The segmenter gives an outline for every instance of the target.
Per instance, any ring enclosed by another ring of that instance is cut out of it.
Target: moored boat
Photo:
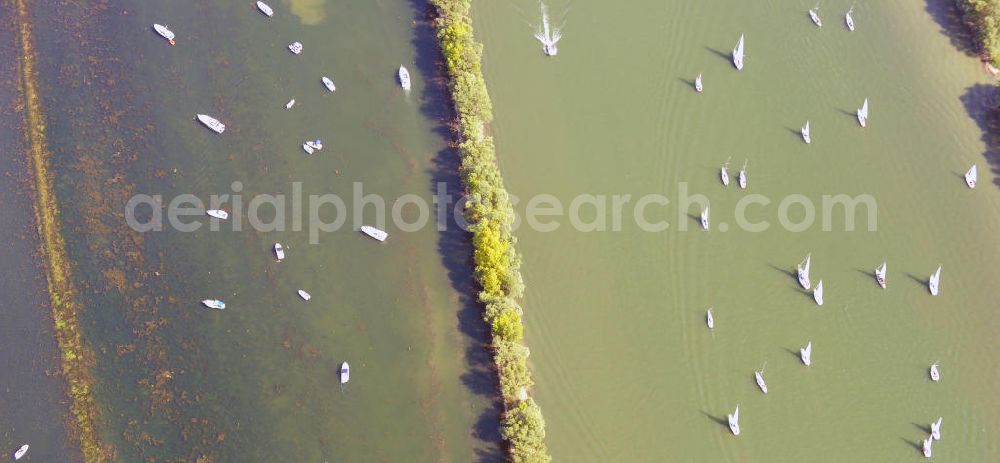
[[[18,460],[22,458],[28,451],[29,449],[29,445],[27,444],[23,444],[19,449],[14,452],[14,460]]]
[[[804,289],[809,290],[811,287],[811,283],[809,275],[810,273],[811,257],[811,253],[806,255],[807,256],[803,263],[798,264],[797,268],[797,272],[798,280],[800,284]]]
[[[887,285],[886,280],[887,267],[887,263],[884,261],[879,267],[875,269],[875,274],[876,280],[879,286],[883,289],[885,289]]]
[[[727,160],[720,170],[720,174],[721,180],[724,186],[728,186],[730,182],[730,177],[728,173],[729,158]]]
[[[846,12],[845,17],[845,21],[847,26],[849,30],[853,32],[855,29],[855,24],[852,16],[853,6]]]
[[[286,109],[290,109],[295,105],[296,101],[295,99],[292,99],[285,105]]]
[[[285,258],[285,254],[283,246],[279,243],[275,243],[273,247],[274,252],[278,261],[280,262],[281,261]]]
[[[934,362],[930,367],[929,371],[931,380],[937,383],[940,379],[939,366],[939,362]]]
[[[298,295],[303,299],[303,300],[308,301],[311,299],[311,295],[307,292],[304,290],[301,289],[297,290]]]
[[[307,143],[302,145],[303,150],[308,154],[313,154],[314,152],[314,148],[308,144]]]
[[[404,90],[409,91],[411,88],[411,82],[410,75],[408,70],[405,66],[401,65],[398,71],[398,76],[400,85]]]
[[[744,34],[741,34],[740,38],[736,46],[733,51],[732,56],[734,66],[739,70],[742,70],[744,66]]]
[[[714,329],[714,321],[713,312],[712,308],[708,308],[710,309],[707,309],[706,317],[706,321],[707,325],[710,329]]]
[[[739,181],[739,185],[741,189],[747,189],[747,177],[746,170],[748,161],[745,161],[744,165],[739,173],[738,179]]]
[[[204,125],[213,131],[220,134],[224,132],[226,128],[225,124],[224,124],[217,119],[213,117],[203,114],[196,114],[196,119]]]
[[[360,228],[361,232],[381,242],[384,242],[388,236],[387,232],[377,228],[370,226],[365,225]]]
[[[321,79],[321,80],[323,84],[330,92],[334,92],[336,89],[336,87],[333,81],[329,78],[325,76],[324,75]]]
[[[311,147],[316,150],[321,150],[323,147],[322,142],[319,138],[315,140],[307,141],[305,144]]]
[[[823,295],[824,294],[822,280],[819,280],[813,293],[814,299],[818,306],[822,306],[824,302]]]
[[[763,393],[766,394],[768,393],[768,388],[764,380],[763,375],[764,368],[761,369],[754,372],[755,380],[758,386]]]
[[[268,5],[262,1],[256,1],[256,5],[260,12],[269,17],[273,17],[274,12],[272,8]]]
[[[810,122],[807,120],[805,124],[801,130],[801,135],[806,144],[811,144]]]
[[[165,25],[158,24],[154,24],[153,27],[156,32],[162,37],[168,41],[170,45],[176,45],[175,38],[175,34]]]
[[[297,55],[301,53],[303,50],[303,44],[299,42],[295,42],[291,43],[288,47],[291,52]]]
[[[226,305],[222,300],[212,299],[206,299],[201,301],[206,307],[221,310],[225,309]]]
[[[340,383],[345,384],[349,381],[350,377],[350,370],[348,362],[344,361],[342,364],[340,370]]]
[[[810,340],[805,348],[800,348],[800,357],[803,363],[807,366],[811,366],[811,353],[812,345]]]
[[[703,91],[702,76],[701,72],[696,76],[695,83],[695,90],[699,93]]]
[[[941,266],[939,266],[935,272],[930,277],[928,281],[928,288],[930,292],[933,296],[937,296],[939,293],[939,286],[941,270]]]
[[[809,16],[813,23],[818,27],[822,27],[822,23],[821,19],[818,14],[819,6],[817,5],[816,7],[808,11]]]
[[[977,181],[978,174],[977,171],[977,167],[974,163],[965,175],[965,180],[969,188],[975,188]]]
[[[869,118],[869,102],[867,98],[865,98],[862,107],[857,110],[857,118],[861,127],[866,127],[868,116]]]
[[[229,215],[225,210],[209,209],[211,210],[206,210],[206,214],[212,217],[224,220],[228,219]]]
[[[729,427],[731,431],[734,435],[739,436],[741,431],[740,432],[739,419],[739,404],[737,404],[735,411],[731,414],[727,414],[728,421]]]

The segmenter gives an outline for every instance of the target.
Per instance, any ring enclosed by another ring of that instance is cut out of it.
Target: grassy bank
[[[34,182],[33,201],[36,225],[44,259],[48,289],[57,342],[61,353],[61,371],[67,383],[72,417],[68,425],[71,437],[78,442],[85,461],[89,463],[107,461],[111,453],[99,441],[95,427],[97,408],[90,393],[92,381],[89,373],[94,354],[83,344],[80,332],[78,315],[81,307],[76,298],[60,226],[60,219],[49,169],[49,153],[45,131],[46,127],[40,103],[36,80],[35,57],[30,20],[27,8],[27,0],[13,0],[16,10],[19,51],[18,67],[19,85],[27,149]]]
[[[545,425],[540,409],[527,392],[533,384],[527,362],[529,351],[523,343],[522,309],[517,301],[523,295],[523,284],[519,269],[520,261],[512,231],[514,213],[497,164],[493,139],[486,134],[485,127],[492,119],[492,108],[481,69],[482,45],[475,41],[470,15],[471,0],[431,0],[437,11],[436,26],[449,77],[449,86],[456,111],[462,160],[460,174],[469,200],[466,205],[465,217],[473,236],[475,276],[481,287],[478,297],[484,308],[483,315],[485,322],[491,327],[493,354],[499,377],[500,391],[505,407],[500,428],[514,462],[546,462],[551,460],[544,443]]]
[[[988,61],[994,68],[1000,68],[1000,0],[956,0],[958,7],[962,11],[964,22],[976,32],[977,44],[984,60]]]

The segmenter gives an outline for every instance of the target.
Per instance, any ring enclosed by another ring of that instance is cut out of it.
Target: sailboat
[[[807,254],[807,256],[803,263],[800,263],[797,267],[798,280],[800,284],[804,289],[809,290],[811,286],[811,284],[809,276],[811,260],[811,254]]]
[[[295,99],[292,99],[285,105],[286,109],[290,109],[295,105],[296,101]]]
[[[943,418],[939,417],[935,422],[931,423],[931,437],[935,440],[940,440],[941,438],[940,430]]]
[[[930,372],[930,377],[934,382],[938,382],[940,379],[939,366],[939,362],[934,362],[930,367],[929,374]]]
[[[849,30],[853,32],[855,30],[855,26],[854,21],[852,16],[853,6],[852,6],[845,15],[845,21],[847,26]]]
[[[762,374],[763,376],[764,366],[762,369],[754,372],[755,380],[757,384],[763,393],[767,394],[768,390],[767,386],[764,380]],[[766,362],[765,365],[766,367]]]
[[[866,127],[868,116],[869,118],[869,102],[867,98],[865,98],[862,107],[857,110],[857,116],[859,123],[862,127]]]
[[[935,272],[935,273],[931,275],[928,282],[928,286],[929,290],[933,296],[937,296],[939,293],[939,282],[941,270],[941,266],[939,266]]]
[[[807,366],[811,366],[811,350],[812,348],[811,341],[809,341],[806,347],[800,349],[800,356],[803,363]]]
[[[977,167],[974,163],[971,168],[966,172],[965,176],[965,180],[969,188],[975,188],[977,181]]]
[[[927,458],[932,458],[932,443],[933,441],[931,436],[923,440],[922,449],[923,455]]]
[[[741,189],[746,189],[747,185],[747,178],[746,169],[748,161],[745,161],[744,165],[739,174],[738,181],[739,179],[739,185]]]
[[[340,370],[340,384],[345,384],[349,381],[350,375],[350,370],[349,365],[346,361],[342,363]]]
[[[27,444],[23,444],[14,454],[14,460],[18,460],[22,458],[28,451],[29,449],[29,445]]]
[[[820,306],[822,306],[824,302],[823,297],[823,287],[822,280],[819,280],[813,293],[814,299],[816,303]]]
[[[808,13],[810,18],[814,23],[818,27],[822,27],[822,23],[821,19],[818,14],[819,6],[817,3],[817,6],[809,10]]]
[[[702,210],[700,218],[701,224],[701,225],[704,230],[708,230],[709,228],[709,208],[707,207]]]
[[[730,159],[727,159],[726,163],[722,166],[720,174],[722,182],[724,186],[728,186],[730,182],[730,178],[728,172],[728,167]]]
[[[801,132],[802,137],[806,144],[810,144],[811,142],[810,127],[810,122],[807,120],[804,126],[802,127]]]
[[[886,281],[887,263],[884,261],[880,266],[875,269],[875,274],[876,280],[879,285],[882,289],[886,289]]]
[[[744,34],[741,34],[740,38],[736,46],[733,51],[732,57],[734,66],[739,70],[742,70],[744,66]]]
[[[738,436],[740,435],[739,416],[739,405],[737,404],[736,408],[734,413],[727,415],[729,427],[731,431],[734,435]]]
[[[699,93],[703,91],[702,76],[701,72],[696,76],[695,83],[695,90]]]
[[[273,247],[276,257],[279,262],[283,260],[284,260],[285,256],[284,249],[281,243],[275,243]]]
[[[706,317],[706,321],[707,325],[710,329],[714,329],[714,319],[713,315],[712,308],[708,308],[710,309],[707,309]]]

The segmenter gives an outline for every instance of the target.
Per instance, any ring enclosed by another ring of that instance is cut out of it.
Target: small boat
[[[820,306],[822,306],[824,302],[823,297],[823,287],[822,280],[819,280],[813,293],[814,299],[816,303]]]
[[[822,27],[822,23],[821,19],[818,14],[819,6],[817,5],[816,7],[808,11],[809,16],[813,23],[818,27]]]
[[[887,263],[883,262],[879,267],[875,269],[875,274],[876,280],[879,285],[882,289],[886,289],[886,281]]]
[[[398,76],[401,87],[408,92],[411,88],[411,81],[409,72],[406,67],[401,65],[398,71]]]
[[[299,42],[295,42],[291,43],[288,47],[291,52],[297,55],[301,53],[303,50],[303,45]]]
[[[740,172],[738,177],[740,189],[746,189],[747,185],[747,178],[746,169],[748,161],[745,161],[744,165]]]
[[[14,452],[14,460],[18,460],[22,458],[28,451],[29,450],[29,446],[30,445],[26,444],[21,446],[18,450]]]
[[[321,80],[323,84],[330,92],[334,92],[336,89],[336,87],[331,79],[325,76],[323,76]]]
[[[729,158],[726,162],[722,167],[720,172],[721,180],[724,186],[728,186],[730,182],[730,178],[728,172]]]
[[[543,2],[541,5],[541,22],[540,26],[535,32],[534,37],[542,43],[543,47],[543,53],[547,56],[556,56],[558,52],[557,43],[561,38],[561,34],[558,28],[552,29],[550,25],[547,6]]]
[[[932,443],[933,439],[929,435],[929,437],[923,440],[922,451],[925,458],[932,458]]]
[[[811,366],[811,352],[812,346],[810,340],[805,348],[800,348],[800,356],[803,363],[807,366]]]
[[[300,288],[297,292],[298,294],[303,300],[308,301],[311,299],[311,295],[307,292],[301,289]]]
[[[388,236],[387,232],[371,226],[361,226],[361,232],[381,242],[384,242]]]
[[[207,299],[201,301],[206,307],[221,310],[225,309],[226,305],[223,301],[214,299]]]
[[[934,362],[930,367],[930,377],[934,382],[938,382],[940,379],[939,368],[939,364],[938,362]]]
[[[284,260],[285,256],[284,249],[281,243],[275,243],[273,247],[274,252],[278,261],[280,262],[280,261]]]
[[[713,329],[714,329],[714,319],[713,315],[712,308],[708,308],[710,309],[707,309],[706,317],[706,321],[708,328]]]
[[[729,427],[731,431],[734,435],[738,436],[740,435],[739,416],[739,405],[737,405],[734,414],[727,414],[728,421]]]
[[[845,15],[845,21],[847,26],[849,30],[853,32],[855,29],[855,24],[852,16],[853,6],[852,6]]]
[[[350,377],[349,365],[347,362],[343,362],[340,369],[340,384],[344,384],[348,382]]]
[[[257,1],[256,4],[257,8],[265,15],[272,18],[274,13],[272,8],[268,5],[262,1]]]
[[[975,188],[977,181],[977,167],[975,164],[965,173],[965,180],[969,188]]]
[[[314,150],[314,148],[307,143],[302,145],[303,150],[309,154],[313,154]]]
[[[709,228],[709,207],[705,207],[701,213],[700,217],[701,225],[704,230],[708,230]]]
[[[762,369],[754,372],[755,380],[758,386],[764,394],[768,394],[768,388],[763,378],[763,373],[764,369],[762,366]]]
[[[322,143],[320,139],[318,139],[311,141],[307,141],[305,144],[311,147],[316,150],[321,150],[323,147]]]
[[[292,99],[285,105],[286,109],[290,109],[295,105],[296,101],[295,99]]]
[[[868,116],[869,118],[869,102],[867,98],[866,98],[863,103],[862,107],[857,110],[857,116],[859,123],[862,127],[866,127]]]
[[[170,45],[176,45],[175,39],[175,35],[167,26],[159,24],[154,24],[153,27],[156,32],[162,37],[168,41]]]
[[[702,76],[703,75],[699,73],[696,77],[695,82],[695,90],[699,93],[703,91]]]
[[[943,419],[941,416],[935,422],[931,423],[931,437],[935,440],[940,440],[941,438],[940,430]]]
[[[216,210],[206,210],[206,214],[212,217],[224,220],[228,219],[229,215],[227,211],[221,210]]]
[[[197,114],[196,119],[209,128],[215,132],[220,134],[223,133],[226,128],[226,126],[217,119],[213,117],[207,115],[201,114]]]
[[[733,51],[732,56],[734,66],[739,70],[742,70],[744,66],[744,36],[742,33],[736,46]]]
[[[935,272],[935,273],[930,276],[928,283],[928,287],[930,292],[933,296],[937,296],[939,293],[939,284],[941,269],[940,265]]]
[[[800,284],[804,289],[809,290],[811,286],[810,278],[809,277],[811,261],[811,254],[807,254],[807,256],[803,263],[798,264],[797,269],[798,280]]]
[[[810,126],[810,122],[807,120],[805,124],[802,128],[801,131],[801,135],[806,144],[811,144]]]

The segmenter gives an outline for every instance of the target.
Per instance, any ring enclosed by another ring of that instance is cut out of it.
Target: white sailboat
[[[695,83],[695,90],[699,93],[703,91],[702,76],[701,72],[696,76]]]
[[[880,266],[875,269],[875,274],[876,280],[879,285],[882,289],[885,289],[887,285],[886,280],[887,267],[887,263],[884,261]]]
[[[215,299],[207,299],[201,301],[206,307],[221,310],[225,309],[226,305],[223,301]]]
[[[280,261],[284,260],[285,256],[284,248],[281,244],[276,242],[273,247],[274,252],[278,261],[280,262]]]
[[[927,458],[932,458],[932,444],[933,440],[930,436],[923,440],[922,449],[923,455]]]
[[[296,101],[295,99],[292,99],[285,105],[286,109],[290,109],[295,105]]]
[[[206,210],[206,214],[212,217],[217,218],[223,220],[227,220],[229,216],[228,212],[223,210],[209,209],[211,210]]]
[[[806,255],[807,256],[803,263],[798,264],[797,268],[797,272],[798,280],[800,284],[804,289],[809,290],[811,287],[810,277],[809,277],[811,261],[811,253]]]
[[[937,296],[939,293],[939,285],[941,269],[940,265],[935,272],[935,273],[930,276],[928,283],[928,287],[930,292],[933,296]]]
[[[930,372],[930,377],[934,382],[938,382],[940,379],[939,366],[939,362],[934,362],[930,367],[929,374]]]
[[[726,160],[726,162],[722,167],[720,173],[721,180],[724,186],[728,186],[730,182],[730,178],[728,172],[728,168],[729,162],[731,158]]]
[[[342,363],[340,370],[340,384],[345,384],[349,381],[350,377],[350,368],[348,363],[346,361]]]
[[[734,435],[739,436],[741,431],[740,432],[739,419],[739,404],[737,404],[735,411],[731,414],[727,414],[728,421],[729,427],[731,431]]]
[[[223,133],[226,128],[226,126],[216,118],[203,114],[196,114],[196,119],[209,128],[213,131],[220,134]]]
[[[298,295],[303,299],[303,300],[308,301],[311,299],[311,295],[307,292],[304,290],[301,289],[297,290]]]
[[[975,188],[977,181],[978,174],[977,171],[977,167],[974,163],[965,175],[965,180],[969,188]]]
[[[714,320],[712,308],[708,308],[710,309],[707,309],[706,317],[706,321],[708,328],[713,329],[714,329]]]
[[[869,118],[869,102],[867,98],[865,98],[862,107],[857,110],[857,118],[861,127],[866,127],[868,116]]]
[[[295,42],[291,43],[288,47],[291,52],[297,55],[301,53],[303,50],[303,44],[299,42]]]
[[[806,124],[802,127],[801,131],[801,135],[806,144],[811,144],[810,123],[807,119]]]
[[[736,46],[733,51],[732,56],[734,66],[739,70],[742,70],[744,66],[744,34],[741,34],[740,38]]]
[[[746,171],[748,160],[746,160],[740,172],[738,177],[739,185],[741,189],[747,189],[747,176]]]
[[[14,460],[18,460],[22,458],[28,451],[29,449],[29,445],[27,444],[23,444],[14,454]]]
[[[704,230],[708,230],[709,228],[709,208],[707,207],[702,210],[700,217],[701,225]]]
[[[813,293],[814,299],[816,303],[820,306],[822,306],[824,302],[823,297],[823,285],[822,280],[819,280]]]
[[[401,87],[406,91],[409,91],[411,88],[411,81],[409,72],[407,68],[401,65],[398,70],[398,76]]]
[[[268,5],[262,1],[256,1],[256,5],[260,12],[269,17],[273,17],[274,12],[272,8]]]
[[[847,26],[849,30],[853,32],[855,29],[855,24],[852,16],[853,6],[846,12],[845,17],[845,21]]]
[[[809,16],[813,23],[818,27],[822,27],[822,23],[821,19],[818,14],[819,6],[817,3],[817,6],[812,9],[808,11]]]
[[[931,437],[935,440],[940,440],[941,436],[940,431],[943,419],[941,416],[935,422],[931,423]]]
[[[812,345],[810,340],[805,348],[800,348],[800,356],[803,363],[807,366],[811,366],[811,353]]]
[[[330,92],[334,92],[336,89],[336,87],[331,79],[325,76],[324,75],[321,79],[321,80],[323,84]]]
[[[159,24],[154,24],[153,27],[156,32],[162,37],[168,41],[170,45],[176,45],[175,39],[175,35],[167,26]]]
[[[384,242],[388,236],[387,232],[374,227],[365,225],[360,228],[361,232],[381,242]]]
[[[768,388],[763,378],[764,366],[763,368],[754,372],[755,380],[758,386],[763,393],[766,394],[768,393]]]

